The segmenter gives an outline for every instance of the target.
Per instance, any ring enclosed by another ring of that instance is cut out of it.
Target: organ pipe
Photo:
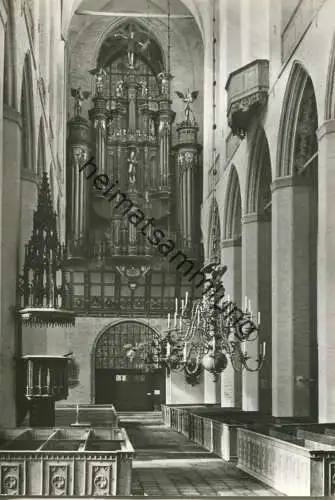
[[[68,171],[70,192],[71,194],[69,198],[70,209],[68,229],[68,236],[73,241],[80,242],[85,236],[87,227],[88,205],[88,187],[80,168],[89,158],[90,153],[89,144],[89,124],[83,117],[77,116],[70,120],[68,125],[69,129],[68,150],[69,148],[69,165]]]
[[[177,127],[178,139],[175,148],[177,161],[176,162],[176,173],[179,184],[177,207],[177,219],[179,223],[179,231],[180,245],[185,251],[194,252],[199,230],[195,224],[195,215],[197,212],[197,206],[196,185],[199,180],[198,164],[199,150],[200,147],[197,142],[197,133],[198,129],[196,124],[186,123],[184,122]]]

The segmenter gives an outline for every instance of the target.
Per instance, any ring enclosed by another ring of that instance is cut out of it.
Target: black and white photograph
[[[160,498],[229,497],[335,497],[335,0],[0,0],[0,291],[0,499],[148,497]]]

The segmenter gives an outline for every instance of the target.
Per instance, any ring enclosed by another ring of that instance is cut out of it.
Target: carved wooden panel
[[[21,462],[1,462],[0,469],[0,494],[3,495],[13,496],[23,494],[25,494],[25,485],[24,464]]]
[[[335,496],[335,462],[329,462],[328,465],[328,495],[331,496]]]
[[[88,489],[87,494],[93,496],[101,496],[116,495],[116,458],[113,457],[113,461],[110,460],[106,461],[95,461],[93,460],[88,462]]]
[[[48,464],[47,465],[46,475],[47,487],[47,494],[54,496],[63,496],[68,495],[73,493],[70,489],[70,470],[69,472],[70,465],[69,463],[59,462],[53,462]]]
[[[291,495],[310,495],[311,482],[310,471],[311,458],[307,449],[272,437],[260,434],[244,429],[238,429],[238,465],[244,470],[258,479],[286,494]]]

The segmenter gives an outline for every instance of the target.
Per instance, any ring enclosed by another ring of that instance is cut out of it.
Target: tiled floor
[[[190,442],[183,436],[157,422],[151,422],[121,421],[121,425],[126,427],[130,439],[135,449],[135,457],[133,473],[133,495],[164,496],[272,496],[281,496],[281,494],[244,473],[233,465],[222,460],[195,444]]]

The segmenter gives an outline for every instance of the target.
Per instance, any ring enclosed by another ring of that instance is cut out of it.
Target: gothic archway
[[[271,184],[272,180],[271,163],[268,142],[263,128],[258,127],[253,137],[248,175],[246,198],[246,213],[255,218],[257,225],[256,239],[257,251],[257,301],[261,319],[259,338],[261,342],[265,340],[267,354],[263,367],[259,374],[259,410],[263,413],[271,414],[272,410],[272,298],[272,223]]]
[[[14,29],[13,22],[13,14],[11,6],[9,4],[8,9],[8,16],[5,28],[4,53],[4,73],[3,96],[3,101],[5,105],[16,109],[17,100],[16,97],[16,86],[15,63]]]
[[[208,253],[210,262],[216,261],[216,262],[220,263],[221,259],[221,237],[220,220],[217,202],[214,198],[212,205],[210,220],[209,241],[209,251]]]
[[[275,201],[275,209],[272,216],[276,218],[276,244],[282,251],[273,254],[272,259],[275,269],[273,284],[276,288],[272,296],[278,297],[276,305],[273,309],[273,361],[276,365],[273,375],[274,385],[283,387],[274,401],[274,410],[277,415],[285,409],[286,415],[303,417],[316,418],[318,406],[318,358],[317,335],[317,251],[318,229],[318,146],[316,132],[318,128],[318,112],[313,84],[308,72],[298,63],[294,63],[286,92],[282,113],[281,131],[278,137],[279,163],[279,178],[275,180],[272,191],[272,197]],[[279,351],[278,346],[287,345],[287,350]],[[287,262],[284,273],[282,262]],[[283,319],[283,310],[288,311]],[[281,367],[285,361],[285,372]]]
[[[328,65],[327,78],[325,100],[325,106],[324,119],[329,120],[334,119],[335,113],[335,33],[334,33],[331,46],[329,61]]]
[[[21,95],[22,134],[22,170],[32,173],[35,173],[35,145],[34,122],[33,99],[32,91],[33,93],[32,73],[30,57],[28,53],[27,53],[25,58],[23,70],[23,75]]]
[[[165,374],[163,370],[149,371],[145,359],[148,353],[145,349],[140,351],[133,360],[126,356],[125,346],[130,344],[134,346],[142,343],[149,346],[158,333],[145,323],[134,321],[122,321],[107,327],[98,337],[93,350],[94,390],[94,404],[114,404],[117,411],[150,411],[160,407],[165,401]]]
[[[242,211],[241,204],[241,197],[239,180],[236,168],[232,166],[227,185],[228,185],[225,209],[224,237],[224,240],[236,240],[241,238],[241,215]]]
[[[41,117],[40,121],[39,130],[38,142],[37,155],[37,173],[40,178],[41,178],[43,173],[46,169],[46,158],[45,137],[45,133],[44,129],[43,120]]]

